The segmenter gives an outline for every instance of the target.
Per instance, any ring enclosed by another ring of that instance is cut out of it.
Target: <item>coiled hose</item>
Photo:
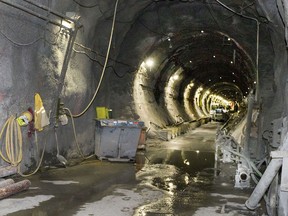
[[[36,168],[32,173],[25,175],[20,171],[20,168],[21,162],[23,158],[23,150],[22,146],[23,142],[21,129],[19,125],[14,116],[10,116],[2,128],[0,134],[0,141],[3,140],[4,133],[5,135],[5,141],[1,147],[0,145],[0,155],[3,160],[8,163],[12,166],[18,168],[18,174],[24,177],[27,177],[32,175],[36,173],[39,169],[43,159],[46,145],[46,142],[43,148],[43,149],[39,163]],[[38,149],[38,142],[37,133],[35,130],[35,141],[37,149]]]

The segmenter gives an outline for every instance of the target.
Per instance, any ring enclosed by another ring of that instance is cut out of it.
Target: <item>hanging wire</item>
[[[103,68],[98,85],[96,88],[95,92],[92,98],[86,107],[82,112],[78,114],[72,115],[74,118],[82,116],[90,107],[94,101],[97,95],[103,80],[105,73],[108,62],[110,52],[114,30],[116,17],[118,4],[119,0],[116,0],[115,6],[114,8],[114,12],[112,25],[111,30],[109,42],[106,55],[105,62]]]

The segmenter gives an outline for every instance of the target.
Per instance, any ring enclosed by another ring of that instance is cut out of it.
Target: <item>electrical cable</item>
[[[31,42],[27,43],[19,43],[14,41],[3,33],[4,32],[0,31],[0,34],[9,41],[15,45],[20,46],[28,46],[32,45],[42,39],[44,38],[42,37],[40,37]]]
[[[73,0],[75,3],[82,7],[87,8],[93,8],[98,6],[99,8],[99,4],[98,3],[93,5],[85,5],[81,3],[77,2],[79,1]]]
[[[91,49],[91,48],[85,46],[79,43],[75,42],[74,44],[81,47],[82,48],[87,50],[100,56],[101,57],[105,58],[106,56],[96,51]],[[109,57],[109,60],[114,61],[112,62],[118,63],[125,66],[137,69],[139,69],[126,63],[121,61],[119,61],[113,58]],[[87,55],[90,59],[91,57],[91,60],[95,60],[86,53],[83,52],[85,51],[81,51],[74,49],[73,49],[77,54],[77,52],[80,53]]]
[[[23,142],[21,129],[19,125],[14,116],[10,116],[2,128],[0,135],[0,140],[2,140],[2,137],[6,129],[5,140],[5,154],[2,152],[3,146],[0,149],[0,155],[3,160],[8,163],[12,166],[17,167],[17,171],[20,176],[26,177],[30,176],[36,173],[39,169],[42,163],[44,155],[46,144],[44,145],[41,157],[39,163],[37,167],[32,173],[25,175],[20,171],[20,164],[22,161],[23,157],[23,153],[22,146]],[[36,147],[38,150],[38,140],[37,133],[35,130],[35,139]]]
[[[28,177],[33,175],[39,171],[37,170],[39,170],[43,160],[46,147],[46,141],[45,141],[42,152],[39,162],[35,170],[32,172],[28,174],[23,174],[20,169],[20,166],[18,166],[18,174],[23,177]],[[38,139],[37,132],[36,130],[35,133],[35,138],[36,148],[39,149]]]
[[[74,120],[74,118],[69,108],[65,107],[66,108],[62,108],[67,111],[68,111],[70,117],[71,117],[73,132],[74,137],[75,141],[78,151],[82,157],[84,159],[88,159],[92,157],[93,155],[94,157],[94,154],[87,157],[85,157],[82,151],[78,142],[76,130]]]
[[[241,17],[251,20],[255,21],[257,26],[256,27],[256,61],[255,65],[256,63],[256,94],[255,99],[256,97],[256,102],[259,101],[259,40],[260,34],[259,32],[260,28],[260,24],[259,20],[253,17],[250,17],[237,12],[220,1],[219,0],[215,0],[216,2],[226,9],[235,14],[236,14]]]
[[[97,95],[103,80],[106,69],[108,62],[110,52],[112,41],[113,35],[114,33],[114,29],[116,17],[118,4],[119,0],[116,0],[114,11],[113,19],[110,36],[109,42],[106,55],[104,66],[102,70],[102,71],[98,85],[96,88],[95,92],[91,100],[83,111],[78,114],[74,115],[71,115],[75,118],[82,116],[90,107],[94,101]]]
[[[83,54],[87,57],[92,61],[96,62],[98,64],[102,67],[104,67],[104,65],[102,64],[97,60],[93,58],[87,53],[83,51],[79,51],[74,48],[73,47],[73,51],[76,53]],[[107,66],[106,69],[111,68],[114,73],[118,78],[122,78],[128,73],[132,73],[136,71],[137,70],[135,70],[131,72],[129,72],[129,71],[125,73],[122,75],[120,75],[118,74],[113,66]],[[126,65],[125,66],[129,67],[133,67],[128,65],[124,63],[122,63]]]

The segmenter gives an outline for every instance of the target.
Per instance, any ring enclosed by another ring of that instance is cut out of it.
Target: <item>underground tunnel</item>
[[[288,196],[286,167],[287,157],[287,77],[288,3],[284,1],[172,0],[61,0],[0,0],[0,66],[2,85],[0,89],[1,154],[0,165],[0,212],[5,215],[152,215],[156,213],[170,215],[287,215]],[[115,203],[127,202],[118,212],[109,207],[100,213],[104,206],[110,206],[109,198]],[[23,199],[18,208],[13,209],[13,199]],[[32,202],[34,207],[25,207],[25,200]],[[93,207],[81,213],[80,208],[89,208],[88,202]],[[114,198],[118,195],[124,196],[120,201]],[[53,211],[49,205],[57,206]]]

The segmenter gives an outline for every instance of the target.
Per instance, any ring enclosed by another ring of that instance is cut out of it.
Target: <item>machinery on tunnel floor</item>
[[[222,130],[218,132],[216,142],[217,157],[220,157],[223,163],[235,163],[237,167],[235,173],[235,188],[254,188],[254,190],[245,204],[248,209],[253,210],[257,209],[262,199],[265,200],[267,212],[269,216],[278,216],[287,215],[288,211],[287,207],[288,197],[288,190],[287,186],[288,176],[286,171],[288,163],[288,156],[287,152],[288,148],[288,122],[287,117],[274,120],[271,123],[271,130],[263,132],[262,137],[265,142],[265,145],[261,145],[257,141],[258,134],[256,133],[258,124],[258,110],[257,106],[248,106],[248,109],[245,120],[245,127],[241,129],[243,137],[241,143],[233,137],[232,133],[222,128]]]

